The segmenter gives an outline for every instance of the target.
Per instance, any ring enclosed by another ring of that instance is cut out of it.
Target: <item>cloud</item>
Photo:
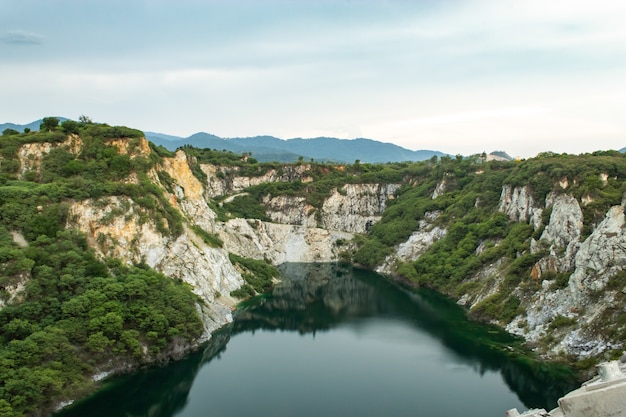
[[[11,30],[4,33],[0,38],[4,43],[16,45],[39,45],[43,43],[43,37],[39,34],[33,32],[29,32],[20,30]]]

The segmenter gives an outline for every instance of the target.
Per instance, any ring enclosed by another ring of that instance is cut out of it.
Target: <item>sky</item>
[[[577,153],[626,148],[626,1],[620,0],[141,0],[0,0],[0,122],[25,124],[45,116],[90,117],[95,121],[181,136],[203,131],[225,137],[272,135],[280,138],[329,136],[343,138],[369,138],[415,150],[428,149],[463,155],[502,150],[513,156],[531,157],[540,152]]]

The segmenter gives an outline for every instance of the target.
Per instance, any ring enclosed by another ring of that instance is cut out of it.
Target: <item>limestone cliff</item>
[[[509,322],[501,323],[509,332],[522,336],[541,353],[550,357],[570,355],[580,358],[595,356],[610,350],[624,348],[621,342],[610,337],[623,329],[615,321],[624,311],[626,287],[613,278],[626,269],[626,242],[625,197],[621,205],[610,207],[603,221],[596,225],[589,236],[583,237],[583,221],[582,202],[565,192],[550,192],[543,203],[535,202],[529,186],[517,187],[506,185],[502,187],[498,209],[515,222],[530,223],[539,235],[537,240],[531,239],[529,251],[537,259],[531,270],[530,282],[537,288],[529,290],[527,281],[519,283],[512,291],[512,295],[519,298],[521,313]],[[438,213],[434,212],[426,215],[419,223],[419,227],[407,241],[397,246],[394,251],[376,271],[395,276],[399,263],[415,261],[438,240],[446,235],[447,229],[436,222]],[[512,262],[503,257],[480,267],[475,273],[464,280],[464,290],[455,294],[461,304],[472,310],[487,298],[505,290],[505,277]],[[482,254],[486,246],[496,247],[500,244],[498,240],[482,242],[475,251]],[[615,329],[607,332],[608,322]],[[561,188],[568,186],[561,181]]]
[[[446,229],[432,223],[440,216],[440,212],[437,211],[433,212],[428,212],[419,223],[419,230],[412,233],[408,240],[398,245],[394,254],[387,257],[384,263],[375,270],[382,274],[395,275],[399,262],[408,262],[416,260],[420,256],[435,242],[445,236]]]
[[[304,183],[311,182],[312,178],[308,173],[311,167],[310,164],[286,165],[278,169],[270,169],[260,175],[256,175],[252,176],[243,174],[241,168],[237,166],[219,166],[211,164],[200,164],[201,169],[207,177],[206,192],[207,197],[212,198],[239,193],[248,187],[265,183],[276,182],[290,182],[298,180]]]
[[[500,203],[498,209],[506,214],[511,221],[520,221],[525,222],[530,221],[537,229],[541,222],[541,217],[542,209],[537,207],[533,197],[532,192],[528,186],[511,188],[513,187],[506,185],[502,189]]]
[[[320,227],[324,229],[343,231],[351,233],[365,233],[370,226],[379,221],[389,199],[393,199],[395,191],[399,188],[400,184],[347,184],[338,189],[336,187],[325,200],[320,211],[308,203],[304,197],[278,196],[271,198],[267,196],[264,200],[264,204],[267,209],[267,213],[273,222],[310,227]]]
[[[32,171],[39,175],[41,171],[41,163],[45,155],[49,154],[52,149],[59,148],[65,149],[75,155],[79,153],[82,148],[82,139],[76,135],[69,135],[65,141],[61,142],[45,142],[41,143],[37,142],[23,144],[18,151],[17,155],[19,163],[19,174],[22,178],[27,172]]]
[[[227,252],[221,249],[211,248],[189,229],[177,237],[167,236],[158,231],[154,223],[147,221],[145,211],[126,197],[110,197],[96,201],[90,200],[73,203],[70,209],[71,223],[67,226],[76,227],[85,233],[91,246],[101,255],[120,259],[128,263],[137,263],[144,262],[151,267],[171,277],[180,279],[192,285],[194,291],[204,302],[203,306],[206,331],[205,337],[209,336],[211,332],[231,320],[230,311],[236,301],[229,297],[230,292],[240,287],[243,283],[241,276],[229,261]]]
[[[310,217],[294,218],[294,213],[307,213],[301,209],[303,199],[266,199],[268,210],[275,222],[236,218],[225,222],[217,220],[216,214],[210,207],[211,196],[240,191],[245,187],[265,181],[289,181],[295,178],[306,182],[307,165],[286,166],[281,173],[273,169],[264,175],[253,177],[236,176],[236,169],[203,164],[202,169],[207,176],[206,181],[202,181],[192,173],[190,160],[183,151],[177,151],[173,157],[165,157],[148,173],[151,180],[161,188],[170,204],[179,210],[188,225],[179,236],[168,235],[158,223],[166,221],[151,219],[149,210],[137,204],[131,197],[113,196],[72,202],[67,227],[76,227],[85,233],[91,246],[102,256],[118,258],[128,263],[142,262],[171,277],[180,279],[192,285],[194,292],[202,299],[207,338],[211,332],[231,319],[230,312],[236,302],[229,294],[243,284],[242,277],[229,261],[228,253],[265,260],[277,265],[287,262],[336,262],[353,237],[352,231],[364,231],[367,223],[377,221],[398,185],[349,185],[334,191],[324,202],[322,220],[318,222],[312,212]],[[208,245],[191,228],[195,225],[209,233],[217,234],[223,242],[223,248],[215,248]],[[121,141],[110,141],[121,153],[128,152],[128,146]],[[138,150],[145,151],[145,147],[139,145]],[[227,172],[223,176],[216,172]],[[321,223],[327,227],[317,227]]]

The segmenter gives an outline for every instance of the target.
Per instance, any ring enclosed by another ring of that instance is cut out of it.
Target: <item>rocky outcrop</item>
[[[335,189],[324,201],[321,212],[320,226],[325,229],[345,231],[355,233],[364,233],[373,224],[379,221],[389,199],[393,199],[395,191],[399,188],[400,184],[347,184],[339,189]]]
[[[192,285],[194,291],[204,302],[203,307],[207,337],[212,331],[231,320],[230,310],[236,301],[229,296],[230,292],[240,287],[244,282],[229,260],[227,251],[209,247],[189,229],[177,237],[168,237],[159,232],[153,222],[145,221],[146,213],[126,197],[110,197],[99,201],[88,200],[70,205],[71,227],[76,227],[85,233],[91,246],[102,256],[114,257],[128,263],[144,262],[151,267],[171,277],[180,279]]]
[[[205,188],[203,184],[191,171],[187,157],[183,151],[178,150],[173,158],[163,158],[160,168],[173,179],[173,189],[168,190],[169,197],[170,202],[182,212],[192,224],[196,224],[207,230],[213,229],[216,216],[212,209],[211,210],[205,197]],[[151,176],[154,181],[160,183],[157,172],[153,171]]]
[[[395,191],[399,188],[400,184],[347,184],[338,189],[334,189],[324,201],[320,211],[308,203],[304,197],[288,196],[266,197],[263,202],[266,208],[267,213],[273,222],[285,224],[298,225],[308,227],[320,227],[324,229],[342,231],[352,233],[365,233],[370,226],[379,221],[388,201],[394,198]]]
[[[232,219],[225,223],[217,224],[220,238],[224,241],[224,248],[230,252],[251,258],[270,260],[272,264],[279,265],[286,262],[333,262],[337,261],[346,244],[352,239],[353,234],[345,232],[300,226],[279,224],[250,219]]]
[[[445,178],[444,178],[438,182],[430,198],[434,200],[445,193],[447,183]]]
[[[136,138],[132,139],[122,138],[110,139],[105,142],[110,146],[113,146],[117,148],[120,155],[129,155],[132,159],[139,156],[148,157],[151,151],[149,144],[147,140],[143,138]]]
[[[412,233],[408,240],[397,246],[394,254],[387,257],[382,265],[377,267],[376,271],[381,274],[394,275],[399,264],[405,262],[411,262],[416,260],[429,249],[432,244],[446,235],[446,229],[433,225],[433,222],[440,216],[441,212],[436,211],[426,213],[423,219],[419,221],[419,227],[418,231]]]
[[[76,135],[69,135],[65,141],[61,142],[42,142],[27,143],[21,146],[17,153],[20,166],[19,170],[19,174],[22,178],[28,171],[33,171],[40,175],[41,169],[41,164],[44,157],[49,154],[52,149],[59,148],[63,148],[76,155],[82,150],[82,139]]]
[[[612,290],[605,288],[611,278],[626,268],[626,228],[623,204],[609,209],[604,220],[599,224],[588,238],[580,243],[583,216],[578,201],[569,195],[551,195],[547,202],[553,206],[550,221],[540,239],[540,244],[548,245],[549,254],[538,262],[533,270],[557,272],[571,272],[567,286],[560,288],[554,288],[554,281],[543,281],[540,290],[530,295],[518,290],[525,312],[506,326],[508,331],[523,336],[530,342],[542,345],[550,355],[570,354],[580,357],[596,356],[607,350],[621,348],[621,344],[611,342],[601,329],[605,326],[606,314],[623,309],[622,286]],[[548,334],[552,334],[552,344],[544,341]],[[551,325],[555,319],[566,326]],[[542,275],[538,274],[537,279],[541,279]]]
[[[266,208],[266,212],[271,221],[276,223],[292,225],[297,225],[307,227],[317,227],[318,222],[316,218],[319,214],[316,208],[308,203],[305,197],[291,196],[278,196],[274,197],[266,196],[263,200],[263,204]]]
[[[241,173],[242,168],[235,166],[219,166],[211,164],[201,164],[200,167],[207,177],[207,181],[206,194],[208,198],[213,198],[241,192],[248,187],[265,183],[278,182],[292,182],[298,180],[304,183],[309,182],[313,180],[309,173],[311,169],[311,164],[287,165],[278,169],[271,169],[260,175],[246,175]]]
[[[574,266],[574,259],[578,250],[583,226],[583,215],[578,201],[570,195],[564,194],[556,195],[552,192],[546,199],[546,207],[553,207],[549,221],[541,236],[538,244],[533,243],[530,250],[535,254],[543,250],[548,250],[550,254],[538,261],[533,270],[532,274],[535,279],[540,279],[545,272],[556,273],[570,272]]]
[[[532,192],[528,186],[514,188],[509,185],[504,185],[502,189],[498,210],[506,214],[512,222],[530,222],[537,230],[541,224],[541,217],[542,209],[537,206],[533,197]]]

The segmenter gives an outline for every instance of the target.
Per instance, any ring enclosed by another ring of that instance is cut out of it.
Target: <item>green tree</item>
[[[79,134],[80,125],[79,122],[78,122],[71,120],[66,120],[61,123],[61,127],[64,132],[68,134]]]
[[[19,133],[17,130],[9,128],[8,128],[4,130],[3,129],[2,136],[7,136],[20,134]]]
[[[58,128],[59,124],[59,119],[55,117],[44,117],[40,125],[40,131],[43,132],[49,132],[54,131]]]

